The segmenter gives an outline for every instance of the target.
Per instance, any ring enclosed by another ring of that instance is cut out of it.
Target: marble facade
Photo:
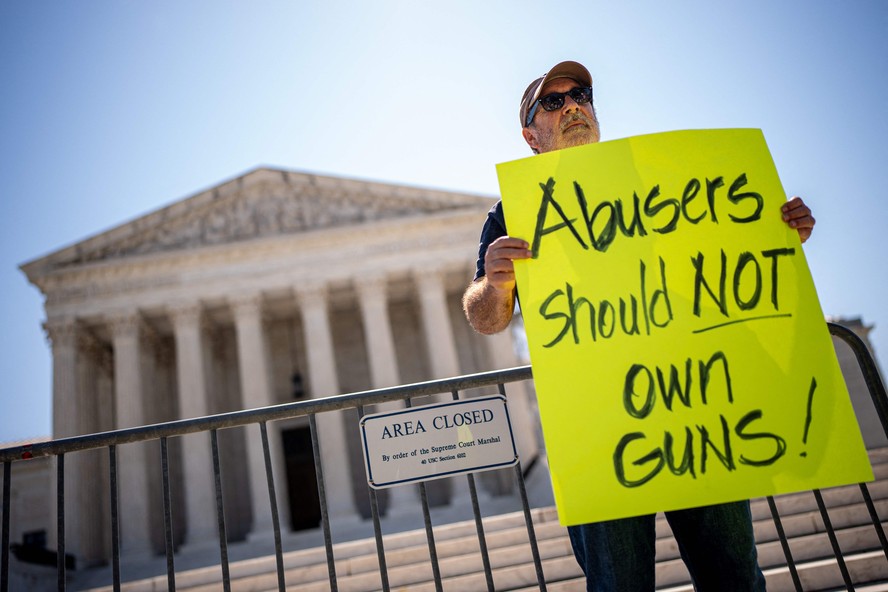
[[[479,231],[492,199],[477,196],[261,168],[21,266],[28,278],[45,296],[46,330],[53,352],[53,438],[58,438],[270,405],[520,365],[509,332],[489,339],[472,332],[463,318],[459,298],[473,274]],[[272,528],[259,426],[219,431],[227,530],[231,541],[270,536]],[[122,555],[141,558],[163,551],[161,481],[157,441],[118,447]],[[217,541],[210,439],[206,433],[170,439],[171,493],[177,546],[198,547]],[[110,555],[106,450],[66,455],[66,545],[84,565],[104,562]],[[369,512],[355,416],[326,413],[316,417],[331,516],[340,521],[364,520]],[[293,530],[318,527],[317,501],[306,418],[271,423],[268,427],[282,521]],[[535,407],[527,391],[511,390],[510,403],[523,459],[537,455]],[[428,493],[433,504],[463,503],[466,492],[441,480]],[[406,508],[419,501],[403,487],[383,495],[383,508]],[[490,478],[481,483],[493,495],[510,486]],[[49,549],[55,548],[54,529],[47,529]],[[55,524],[52,508],[46,524]]]

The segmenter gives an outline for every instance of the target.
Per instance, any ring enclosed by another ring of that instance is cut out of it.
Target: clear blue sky
[[[517,103],[528,82],[562,59],[578,59],[591,69],[604,140],[675,129],[743,127],[763,128],[786,191],[804,196],[819,222],[805,249],[825,314],[859,316],[876,327],[871,336],[884,368],[888,349],[884,234],[888,231],[888,208],[882,186],[888,161],[888,3],[883,1],[603,2],[450,1],[446,2],[138,1],[131,0],[42,2],[6,0],[0,4],[0,220],[0,442],[50,433],[51,369],[49,349],[42,332],[42,299],[17,266],[262,165],[496,195],[495,164],[529,155],[518,128]],[[475,244],[453,244],[454,249],[473,251]]]

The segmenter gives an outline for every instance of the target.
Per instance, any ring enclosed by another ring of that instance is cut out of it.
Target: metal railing
[[[496,385],[500,393],[506,395],[505,383],[532,379],[530,366],[395,387],[165,423],[0,449],[0,460],[3,464],[2,547],[0,551],[0,592],[9,591],[9,544],[12,462],[45,457],[57,457],[57,578],[59,591],[66,590],[64,465],[66,453],[106,448],[109,456],[110,517],[113,590],[121,588],[117,447],[123,444],[153,440],[159,441],[162,478],[167,581],[169,590],[176,590],[176,577],[171,505],[168,439],[198,432],[210,432],[223,589],[229,592],[231,584],[217,434],[220,429],[259,424],[262,442],[273,526],[278,590],[286,590],[280,523],[266,422],[308,416],[320,502],[321,518],[330,589],[337,592],[338,584],[316,419],[318,413],[355,409],[360,418],[365,406],[404,400],[409,407],[412,398],[449,393],[457,401],[460,391]],[[847,343],[854,352],[883,428],[888,437],[888,397],[874,361],[862,340],[848,328],[828,322],[830,333]],[[522,470],[520,463],[513,468],[520,495],[531,553],[540,590],[547,589]],[[467,478],[487,589],[492,592],[495,588],[474,477],[470,473]],[[855,589],[820,490],[813,491],[843,580],[848,590]],[[775,499],[769,496],[767,502],[795,589],[801,592],[803,588]],[[390,589],[376,490],[369,489],[370,503],[382,590]],[[425,483],[419,486],[427,542],[435,586],[439,592],[443,589]],[[888,539],[866,484],[860,483],[859,487],[886,559],[888,555]]]
[[[852,350],[860,368],[866,385],[885,434],[888,438],[888,397],[876,365],[866,345],[859,336],[844,326],[831,322],[827,324],[831,334],[845,342]],[[821,491],[815,488],[813,494],[831,546],[833,554],[841,574],[846,590],[853,591],[855,587],[843,553],[830,519]],[[795,590],[802,592],[803,588],[796,563],[793,557],[776,503],[772,496],[767,496],[767,501]],[[888,561],[888,540],[866,483],[859,483],[859,488],[883,552]]]
[[[211,439],[222,585],[226,592],[230,591],[231,583],[217,430],[257,424],[260,428],[272,517],[278,588],[281,592],[286,590],[280,523],[267,427],[267,422],[308,416],[320,502],[321,518],[330,588],[334,592],[338,590],[338,584],[316,417],[320,413],[356,409],[359,418],[364,414],[364,406],[404,400],[409,407],[413,398],[449,393],[457,401],[462,391],[484,387],[497,386],[500,394],[507,396],[505,383],[532,379],[530,366],[343,395],[119,430],[0,449],[0,460],[3,464],[2,549],[0,553],[0,592],[9,591],[9,536],[11,497],[11,468],[12,462],[54,456],[57,460],[57,579],[59,592],[66,590],[67,574],[65,539],[65,458],[69,453],[106,448],[109,456],[110,522],[112,584],[115,592],[121,589],[121,560],[117,446],[146,441],[159,441],[163,494],[164,534],[168,589],[176,590],[176,579],[168,439],[198,432],[208,432]],[[520,496],[537,579],[541,590],[547,589],[520,462],[512,468]],[[494,586],[474,476],[468,473],[467,479],[488,590],[493,592]],[[436,590],[443,590],[428,499],[424,482],[419,488],[426,535]],[[374,489],[369,489],[370,505],[376,543],[382,589],[388,591],[389,585],[377,494]]]

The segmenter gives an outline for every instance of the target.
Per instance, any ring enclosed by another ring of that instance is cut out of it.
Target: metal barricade
[[[409,407],[413,398],[449,393],[457,401],[461,391],[483,387],[497,386],[501,395],[507,396],[505,383],[532,379],[530,366],[298,402],[268,407],[61,439],[0,450],[0,461],[3,465],[2,546],[0,550],[0,592],[9,592],[10,523],[12,463],[44,457],[56,457],[57,500],[57,579],[59,592],[66,590],[67,573],[65,539],[65,459],[67,454],[94,449],[106,449],[109,455],[110,521],[112,584],[115,591],[121,590],[120,524],[125,518],[119,512],[118,469],[117,446],[144,441],[158,441],[160,452],[167,581],[169,591],[176,590],[176,577],[168,445],[169,439],[198,432],[206,432],[211,440],[220,563],[222,571],[222,587],[227,592],[231,589],[231,583],[217,434],[219,430],[257,424],[260,428],[273,526],[278,589],[283,592],[286,587],[280,520],[275,490],[275,476],[273,468],[266,422],[308,416],[321,509],[321,526],[323,531],[330,589],[335,592],[338,585],[316,417],[320,413],[356,409],[360,418],[365,406],[403,400]],[[520,494],[537,580],[542,591],[546,586],[520,461],[512,468]],[[494,586],[474,477],[467,475],[478,541],[481,551],[488,591],[493,592]],[[433,526],[424,484],[420,482],[419,487],[426,534],[436,590],[442,591],[442,578],[438,563]],[[370,504],[383,591],[390,590],[376,491],[370,488]]]
[[[0,551],[0,592],[9,592],[11,467],[14,462],[43,457],[55,457],[57,461],[57,553],[58,591],[66,590],[64,479],[65,454],[93,449],[107,449],[109,457],[110,516],[113,589],[120,590],[122,578],[120,570],[120,523],[118,489],[117,446],[134,442],[155,441],[159,442],[162,477],[167,582],[169,591],[176,590],[176,574],[173,544],[168,439],[205,431],[211,439],[216,508],[218,520],[219,550],[223,590],[231,589],[217,430],[259,424],[264,455],[268,494],[272,512],[278,590],[287,590],[278,510],[266,422],[308,416],[321,508],[321,517],[330,589],[337,592],[338,584],[316,419],[318,413],[356,409],[360,418],[365,406],[403,400],[410,407],[412,398],[449,393],[456,401],[461,391],[482,387],[497,386],[501,394],[507,395],[506,383],[532,379],[530,366],[331,397],[185,420],[0,449],[0,460],[3,464],[2,547]],[[856,357],[883,429],[888,437],[888,398],[876,365],[863,341],[849,329],[834,323],[828,323],[830,333],[850,346]],[[520,462],[513,468],[520,495],[531,552],[540,591],[547,589]],[[820,490],[813,490],[813,494],[845,586],[850,591],[855,587]],[[492,592],[495,588],[474,477],[470,473],[467,478],[487,589]],[[775,499],[769,496],[767,502],[795,589],[801,592],[803,587]],[[370,503],[382,589],[388,592],[390,588],[376,490],[369,489]],[[424,483],[419,488],[428,547],[436,591],[443,589],[429,504]],[[875,505],[866,484],[860,483],[859,488],[883,552],[888,561],[888,541]]]
[[[865,343],[851,330],[838,324],[830,322],[828,326],[830,333],[850,346],[856,358],[884,432],[888,437],[888,397],[876,365]],[[812,490],[822,520],[836,561],[847,590],[854,591],[855,587],[829,516],[821,490]],[[772,496],[767,496],[767,501],[795,590],[802,592],[803,586],[775,500]],[[888,560],[888,542],[880,519],[866,484],[860,483],[859,488],[869,514],[872,525],[876,532],[883,552]]]

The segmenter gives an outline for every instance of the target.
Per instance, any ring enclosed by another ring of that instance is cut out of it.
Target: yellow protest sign
[[[497,165],[508,234],[529,241],[535,258],[516,262],[518,291],[528,338],[541,417],[560,522],[569,525],[872,480],[872,472],[798,236],[782,220],[780,208],[786,197],[760,130],[741,129],[673,132],[636,137],[558,151]]]

